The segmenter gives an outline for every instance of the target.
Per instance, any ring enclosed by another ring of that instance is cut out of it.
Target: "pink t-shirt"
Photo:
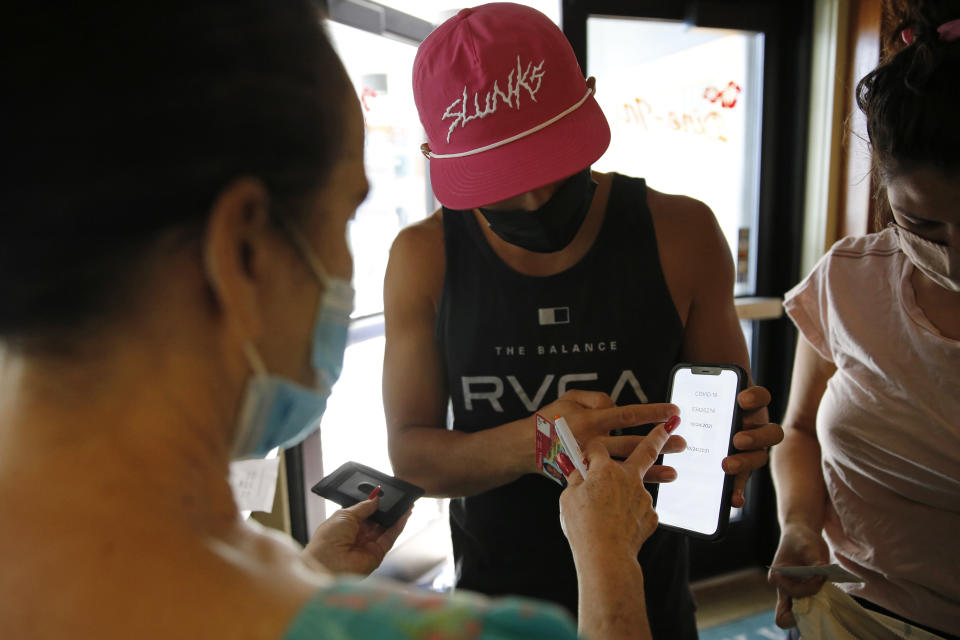
[[[845,590],[917,622],[954,633],[960,628],[960,342],[944,337],[919,309],[911,280],[914,267],[900,250],[893,229],[880,233],[839,240],[803,282],[786,294],[785,308],[807,342],[838,369],[830,379],[819,407],[816,429],[822,452],[821,463],[830,499],[823,532],[836,561],[867,581],[844,586]]]

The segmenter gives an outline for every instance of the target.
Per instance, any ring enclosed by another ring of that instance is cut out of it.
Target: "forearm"
[[[504,485],[535,469],[535,427],[530,417],[496,427],[472,433],[448,430],[443,428],[410,426],[397,428],[391,437],[390,454],[392,465],[397,476],[424,488],[428,495],[450,497],[470,496]]]
[[[799,524],[807,526],[817,532],[822,528],[828,495],[821,467],[821,451],[819,443],[814,433],[788,423],[785,427],[785,436],[783,442],[772,450],[771,469],[777,496],[779,521],[782,527],[791,524]]]
[[[621,639],[644,640],[652,638],[646,611],[643,574],[635,555],[611,558],[605,557],[595,549],[583,554],[573,553],[577,572],[579,593],[578,620],[580,635],[591,640],[617,640]]]

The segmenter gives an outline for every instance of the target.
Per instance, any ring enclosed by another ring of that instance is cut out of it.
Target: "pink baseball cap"
[[[594,163],[608,148],[611,130],[583,76],[573,50],[560,29],[541,12],[515,3],[493,3],[463,10],[439,26],[420,45],[413,67],[413,94],[429,144],[430,174],[435,195],[442,204],[453,209],[468,209],[497,202],[573,175]]]

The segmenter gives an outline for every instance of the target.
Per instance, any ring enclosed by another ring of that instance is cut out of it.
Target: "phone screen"
[[[675,468],[678,475],[675,482],[660,484],[656,508],[660,523],[709,536],[717,532],[722,504],[725,475],[720,463],[728,453],[738,388],[738,375],[734,370],[705,367],[693,367],[698,370],[707,370],[713,373],[696,373],[690,368],[677,369],[673,382],[670,402],[680,407],[681,423],[675,434],[683,436],[687,443],[687,449],[680,453],[664,455],[664,464]]]

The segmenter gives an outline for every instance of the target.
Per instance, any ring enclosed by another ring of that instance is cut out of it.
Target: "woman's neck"
[[[52,357],[5,355],[0,362],[0,493],[18,490],[8,482],[32,482],[31,493],[68,490],[85,509],[123,510],[126,514],[153,515],[170,526],[215,531],[230,527],[238,516],[227,481],[229,456],[228,425],[223,425],[224,405],[230,404],[216,378],[197,358],[171,350],[148,353],[132,347],[104,352],[95,357],[68,359]]]

